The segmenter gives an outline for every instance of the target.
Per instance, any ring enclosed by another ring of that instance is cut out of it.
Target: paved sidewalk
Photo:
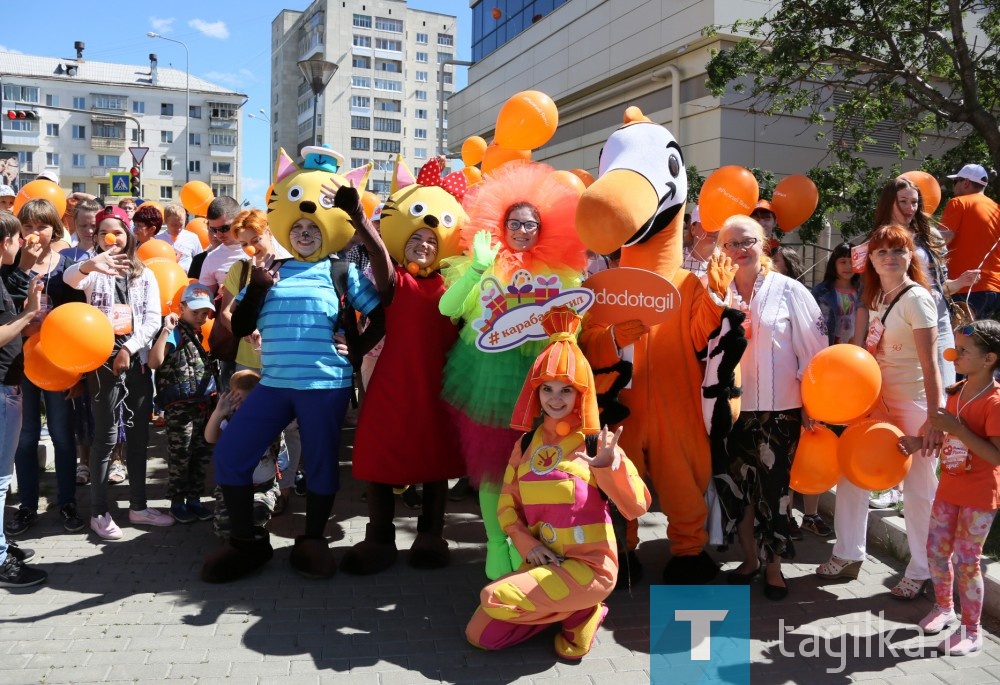
[[[662,538],[665,520],[659,512],[642,519],[640,552],[647,578],[630,592],[616,592],[609,601],[611,611],[592,653],[577,665],[555,660],[550,631],[504,653],[486,653],[468,646],[462,633],[484,583],[482,529],[473,499],[451,504],[445,535],[452,542],[453,564],[447,569],[422,573],[407,566],[405,550],[394,568],[370,579],[340,575],[322,582],[301,580],[288,565],[289,548],[303,524],[303,498],[292,497],[291,511],[271,523],[275,559],[261,573],[228,586],[210,586],[197,579],[202,556],[218,544],[208,523],[143,530],[128,526],[124,514],[116,516],[126,535],[121,542],[99,542],[83,534],[64,534],[55,511],[44,514],[20,542],[38,551],[34,563],[50,572],[49,582],[40,588],[0,592],[0,684],[65,683],[338,683],[392,685],[433,682],[628,685],[649,682],[649,581],[658,578],[669,550]],[[881,549],[867,561],[857,582],[821,585],[811,572],[829,556],[830,542],[806,534],[795,563],[785,567],[792,594],[776,604],[764,599],[760,583],[752,587],[752,683],[800,683],[897,682],[905,675],[907,685],[1000,682],[1000,643],[989,634],[984,654],[960,659],[913,654],[919,644],[905,629],[931,609],[928,598],[905,604],[891,600],[887,592],[902,565]],[[365,521],[360,487],[349,478],[349,449],[345,449],[344,486],[327,531],[339,553],[363,536]],[[149,466],[151,505],[163,507],[163,434],[157,428]],[[415,517],[401,502],[397,506],[399,548],[404,551],[415,536]],[[872,656],[847,656],[842,666],[838,654],[845,630]],[[127,509],[127,485],[111,487],[121,512]],[[81,515],[89,516],[88,485],[78,489]],[[53,475],[43,478],[43,494],[53,494]],[[732,549],[716,557],[730,563],[736,558]]]

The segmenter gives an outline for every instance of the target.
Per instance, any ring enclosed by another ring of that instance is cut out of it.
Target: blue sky
[[[281,9],[305,10],[310,0],[177,0],[165,3],[51,1],[43,3],[19,2],[5,4],[3,21],[6,29],[0,40],[0,50],[55,57],[74,57],[73,42],[80,40],[86,44],[85,59],[141,65],[148,64],[148,53],[156,52],[161,66],[185,67],[184,49],[179,45],[145,36],[150,30],[186,43],[190,52],[190,73],[249,96],[242,121],[243,139],[241,152],[244,196],[257,205],[267,186],[268,124],[247,118],[245,114],[269,107],[270,59],[270,23]],[[471,14],[468,0],[410,0],[409,7],[456,15],[460,24],[456,59],[470,60]],[[458,86],[465,85],[464,69],[459,69]]]

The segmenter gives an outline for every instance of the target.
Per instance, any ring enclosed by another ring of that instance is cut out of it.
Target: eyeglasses
[[[513,232],[523,229],[526,233],[531,234],[537,232],[539,229],[540,224],[535,221],[521,221],[514,219],[508,219],[505,223],[507,229]]]
[[[992,343],[983,332],[978,330],[973,324],[969,324],[956,329],[956,332],[969,337],[976,336],[989,347]]]
[[[750,238],[740,241],[730,241],[722,244],[723,249],[730,251],[744,250],[748,250],[755,246],[760,240],[756,238]]]
[[[898,257],[903,257],[909,254],[909,250],[905,248],[897,248],[889,249],[883,248],[875,251],[873,255],[880,259],[884,259],[889,256]]]
[[[208,230],[212,233],[225,233],[229,232],[231,228],[231,224],[227,224],[216,227],[209,227]]]

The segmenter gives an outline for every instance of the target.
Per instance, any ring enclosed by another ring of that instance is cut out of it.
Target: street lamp
[[[260,115],[251,112],[247,114],[248,118],[253,120],[267,123],[268,127],[269,149],[268,178],[270,178],[272,171],[272,167],[274,163],[273,154],[273,142],[270,119],[266,111],[262,107],[259,111]]]
[[[313,124],[312,145],[317,145],[317,128],[318,102],[319,96],[338,69],[338,65],[323,59],[316,58],[297,62],[298,67],[314,94],[313,105]]]
[[[155,38],[179,44],[185,49],[186,93],[185,122],[185,182],[190,181],[190,159],[189,155],[190,137],[190,82],[189,53],[188,46],[182,41],[164,36],[154,32],[148,32],[146,37]]]
[[[438,131],[438,144],[439,154],[447,156],[447,152],[444,143],[444,82],[445,66],[449,65],[464,66],[468,67],[473,66],[474,62],[459,60],[444,60],[439,65],[439,108]]]

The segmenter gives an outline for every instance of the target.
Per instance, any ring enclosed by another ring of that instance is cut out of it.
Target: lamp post
[[[272,172],[271,167],[274,163],[273,156],[273,142],[270,124],[270,119],[266,111],[262,107],[259,111],[260,115],[251,112],[247,114],[247,117],[252,120],[264,122],[268,124],[269,149],[268,176],[270,178]]]
[[[444,82],[445,66],[449,65],[464,66],[468,67],[473,66],[474,62],[459,60],[444,60],[439,65],[439,109],[438,132],[438,144],[439,154],[447,156],[447,152],[444,143]]]
[[[339,67],[336,63],[317,58],[296,62],[303,76],[309,85],[314,95],[313,102],[313,123],[312,146],[317,144],[317,132],[318,98]]]
[[[185,49],[186,93],[185,122],[185,182],[190,181],[190,157],[189,153],[190,139],[190,82],[189,53],[188,46],[182,41],[164,36],[154,32],[148,32],[147,36],[151,38],[156,38],[179,44]]]

